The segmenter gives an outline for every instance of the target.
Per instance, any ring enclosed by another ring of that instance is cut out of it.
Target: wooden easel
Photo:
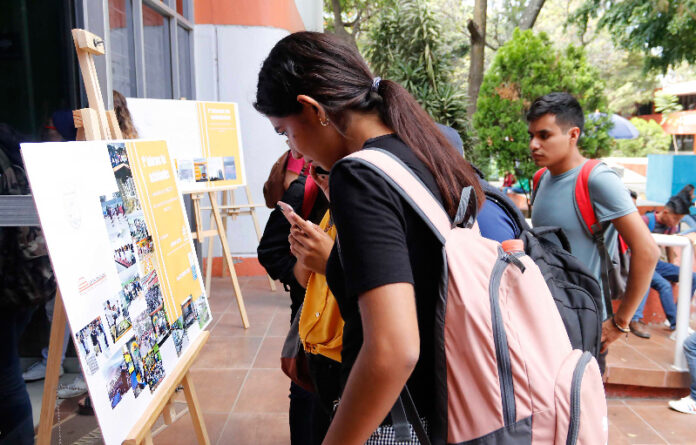
[[[206,445],[210,443],[192,379],[189,372],[191,366],[210,335],[209,331],[203,331],[188,347],[176,366],[160,385],[157,396],[151,401],[143,416],[130,431],[123,443],[128,445],[153,444],[151,429],[160,414],[164,417],[165,424],[170,425],[175,419],[172,413],[173,402],[172,398],[177,387],[182,384],[198,442],[202,445]],[[82,135],[85,140],[105,140],[122,137],[114,112],[105,109],[92,56],[105,54],[103,39],[82,29],[73,29],[72,33],[90,107],[73,112],[78,130],[78,140]],[[49,343],[49,350],[37,441],[37,445],[50,445],[58,383],[66,316],[60,290],[56,294],[56,298]]]
[[[193,202],[196,227],[193,237],[202,242],[206,238],[219,236],[223,249],[223,267],[222,272],[224,277],[228,272],[231,278],[236,295],[241,295],[238,280],[226,239],[228,218],[236,219],[239,215],[251,215],[259,242],[262,235],[255,209],[263,205],[259,204],[254,204],[249,187],[245,185],[244,187],[248,203],[236,204],[234,197],[234,191],[239,187],[207,192],[211,207],[203,207],[201,201],[206,193],[192,193],[191,197]],[[206,273],[205,284],[206,290],[210,295],[211,285],[213,254],[213,244],[211,239],[208,244],[206,266]],[[210,228],[205,231],[202,221],[202,211],[211,211]],[[271,290],[276,291],[275,282],[270,276],[266,275]],[[218,202],[217,196],[220,191],[222,195],[222,204]],[[243,319],[244,328],[248,327]]]

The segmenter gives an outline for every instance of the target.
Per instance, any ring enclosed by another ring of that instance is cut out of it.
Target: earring
[[[329,125],[329,119],[327,119],[324,121],[323,122],[320,118],[320,124],[325,127]]]

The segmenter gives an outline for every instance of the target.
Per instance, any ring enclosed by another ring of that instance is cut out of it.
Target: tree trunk
[[[467,26],[470,34],[471,44],[470,68],[468,82],[468,91],[469,103],[467,109],[467,113],[471,118],[476,110],[476,104],[480,88],[483,78],[485,49],[487,0],[475,0],[473,20],[469,20]]]
[[[332,5],[334,21],[334,33],[341,38],[349,42],[354,45],[356,44],[352,35],[346,31],[343,21],[340,0],[332,0]]]
[[[524,12],[519,25],[520,30],[524,30],[531,29],[535,23],[539,13],[543,6],[546,0],[530,0]]]

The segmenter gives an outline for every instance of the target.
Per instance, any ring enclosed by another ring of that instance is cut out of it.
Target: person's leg
[[[696,332],[688,337],[687,338],[684,343],[684,351],[690,375],[690,395],[686,396],[681,399],[668,402],[669,407],[677,411],[688,414],[696,414]]]
[[[691,380],[690,385],[690,391],[692,399],[696,400],[696,332],[688,337],[687,338],[684,343],[684,350],[690,375]]]
[[[649,290],[647,291],[640,304],[636,310],[633,317],[632,316],[632,321],[639,321],[643,319],[644,306],[645,306],[647,299],[649,295]]]
[[[315,396],[301,387],[291,382],[289,398],[290,398],[289,419],[291,441],[291,445],[304,445],[313,443],[313,422],[314,402]]]
[[[671,282],[661,275],[656,269],[651,281],[651,287],[658,291],[663,309],[672,329],[676,328],[676,306],[674,299]]]
[[[22,333],[31,319],[33,309],[14,309],[3,308],[0,312],[0,331],[2,338],[0,342],[0,390],[0,445],[24,445],[33,444],[34,432],[31,403],[22,374],[19,358],[18,346]]]

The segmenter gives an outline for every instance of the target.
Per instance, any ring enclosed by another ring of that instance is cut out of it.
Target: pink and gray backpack
[[[454,226],[443,207],[408,167],[388,152],[377,148],[352,153],[344,162],[359,162],[382,176],[419,214],[441,243],[447,267],[443,269],[436,314],[435,351],[436,386],[433,393],[438,414],[429,425],[430,434],[426,434],[406,387],[392,411],[395,433],[407,441],[410,436],[409,422],[422,445],[511,444],[599,445],[607,442],[607,409],[602,380],[597,362],[588,351],[573,350],[556,305],[538,267],[522,252],[505,252],[499,243],[482,237],[472,217],[465,223],[463,214],[473,193],[469,187],[463,191],[458,214]]]

